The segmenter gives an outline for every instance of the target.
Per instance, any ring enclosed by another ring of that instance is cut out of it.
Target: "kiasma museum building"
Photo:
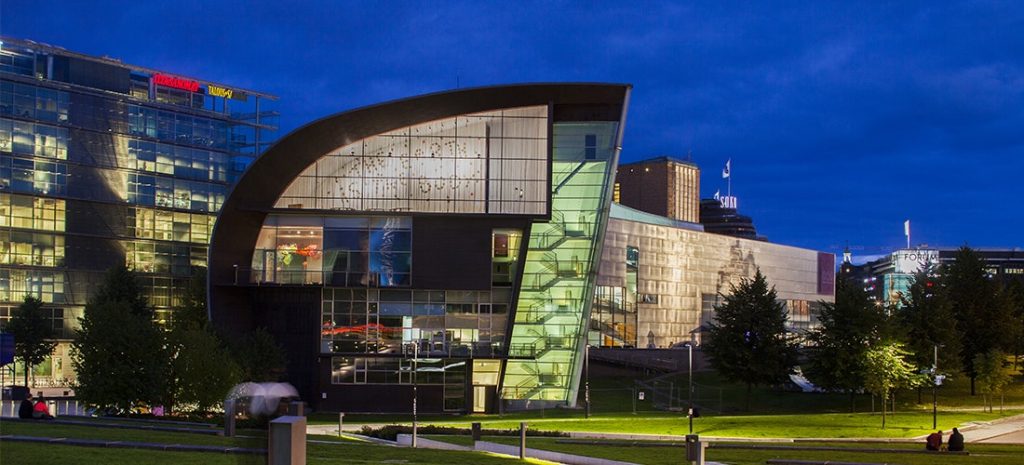
[[[472,412],[574,405],[580,385],[585,345],[639,347],[691,338],[701,324],[705,296],[762,268],[785,298],[808,305],[833,298],[829,270],[817,252],[703,233],[698,226],[610,206],[631,87],[624,84],[535,84],[466,89],[416,97],[348,111],[309,124],[282,138],[251,165],[225,200],[212,237],[209,265],[211,319],[222,330],[239,333],[265,327],[285,349],[289,361],[287,378],[311,404],[323,410],[405,412],[411,409],[414,384],[420,411]]]

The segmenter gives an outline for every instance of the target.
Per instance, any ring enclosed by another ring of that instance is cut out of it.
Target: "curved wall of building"
[[[628,85],[545,84],[469,89],[417,97],[346,112],[313,123],[288,135],[253,163],[226,200],[213,235],[209,275],[211,320],[233,334],[265,326],[287,350],[289,379],[307,399],[324,409],[407,412],[413,385],[422,386],[420,405],[426,411],[494,411],[500,402],[512,408],[575,403],[585,331],[610,194],[610,176],[617,160]]]

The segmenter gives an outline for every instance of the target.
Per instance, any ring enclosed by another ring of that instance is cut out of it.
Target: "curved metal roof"
[[[214,308],[216,297],[212,285],[234,282],[233,265],[247,268],[260,229],[265,217],[288,186],[307,167],[332,150],[365,138],[413,125],[460,115],[501,109],[535,105],[553,105],[555,121],[619,120],[630,86],[625,84],[575,83],[539,83],[469,88],[423,95],[359,108],[322,118],[299,128],[284,136],[252,163],[229,194],[218,216],[209,251],[210,309]]]

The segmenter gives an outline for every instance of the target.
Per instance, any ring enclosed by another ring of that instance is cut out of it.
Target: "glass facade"
[[[331,152],[306,169],[288,188],[278,201],[275,208],[364,211],[500,214],[547,214],[547,178],[548,106],[535,106],[466,115],[416,125],[358,141]]]
[[[501,396],[507,401],[523,404],[532,401],[575,405],[579,371],[592,299],[593,279],[600,250],[599,240],[603,225],[602,213],[607,211],[615,159],[618,122],[593,123],[557,123],[553,124],[552,209],[551,221],[535,222],[530,233],[521,289],[518,300]]]
[[[140,273],[144,290],[160,321],[167,321],[196,267],[204,267],[214,220],[232,183],[262,149],[273,132],[276,113],[266,107],[276,97],[186,79],[189,89],[173,88],[174,80],[160,79],[161,73],[100,58],[91,58],[32,42],[4,38],[0,56],[0,327],[27,294],[41,297],[60,337],[70,338],[91,292],[109,267],[122,263]],[[61,342],[42,383],[65,384],[74,376],[69,365],[60,363],[67,342]]]
[[[663,224],[664,218],[613,207],[601,260],[595,307],[590,326],[591,344],[665,348],[680,342],[701,343],[702,329],[715,320],[715,308],[743,278],[751,278],[759,268],[774,288],[789,314],[787,328],[798,334],[816,326],[820,301],[831,302],[834,298],[832,289],[820,294],[819,283],[824,272],[816,251],[692,230],[685,222],[679,225]]]

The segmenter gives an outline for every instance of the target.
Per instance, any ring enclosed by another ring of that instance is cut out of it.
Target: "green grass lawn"
[[[849,414],[763,415],[703,417],[694,420],[694,429],[698,434],[719,437],[786,438],[854,438],[867,437],[890,438],[910,438],[931,432],[932,417],[930,412],[916,411],[912,412],[898,412],[895,417],[888,417],[886,430],[881,429],[881,418],[879,414]],[[688,433],[688,420],[682,415],[649,414],[633,416],[634,415],[597,415],[589,419],[579,418],[535,418],[528,421],[529,428],[550,431],[627,433],[648,434],[683,435]],[[970,412],[955,411],[951,412],[940,412],[938,428],[946,430],[969,421],[989,421],[1000,417],[998,413]],[[519,419],[480,418],[483,428],[494,429],[518,429]],[[454,421],[430,422],[434,424],[470,428],[470,421]],[[1021,411],[1008,411],[1008,415]]]
[[[891,449],[922,449],[922,444],[843,444],[816,443],[811,446],[831,446],[848,448],[849,451],[796,451],[758,450],[708,449],[706,459],[737,465],[763,465],[767,459],[779,458],[879,463],[896,463],[910,465],[978,464],[985,465],[1019,465],[1024,454],[1024,446],[988,445],[969,445],[972,456],[960,456],[937,454],[919,454],[859,452],[862,448]],[[615,460],[627,461],[647,465],[677,465],[684,462],[685,450],[682,445],[667,447],[640,447],[623,444],[616,441],[609,441],[604,445],[564,443],[555,438],[528,438],[528,447]],[[516,446],[519,439],[506,437],[484,437],[487,441]],[[458,443],[467,442],[469,438],[449,441]]]
[[[82,439],[113,440],[175,444],[179,443],[203,445],[219,445],[243,447],[263,447],[261,440],[254,445],[248,444],[254,440],[239,437],[229,438],[213,435],[178,432],[151,431],[147,430],[56,424],[42,422],[9,421],[0,425],[0,434],[47,437],[62,437]],[[240,430],[237,434],[248,436],[265,436],[264,432],[257,430]]]
[[[20,443],[7,441],[0,448],[0,464],[91,464],[100,463],[116,465],[126,464],[263,464],[265,459],[258,456],[192,452],[170,452],[151,450],[79,447],[53,444]],[[318,440],[330,441],[336,444],[308,444],[307,453],[308,463],[360,463],[373,464],[391,461],[396,463],[434,465],[448,465],[452,463],[497,464],[517,463],[517,460],[485,453],[441,451],[424,449],[395,448],[325,436],[312,436]],[[241,447],[266,448],[266,441],[262,438],[232,438],[186,433],[162,432],[25,422],[4,422],[0,427],[0,434],[9,434],[44,437],[111,440],[204,445],[231,445]],[[245,431],[252,436],[261,432]]]

